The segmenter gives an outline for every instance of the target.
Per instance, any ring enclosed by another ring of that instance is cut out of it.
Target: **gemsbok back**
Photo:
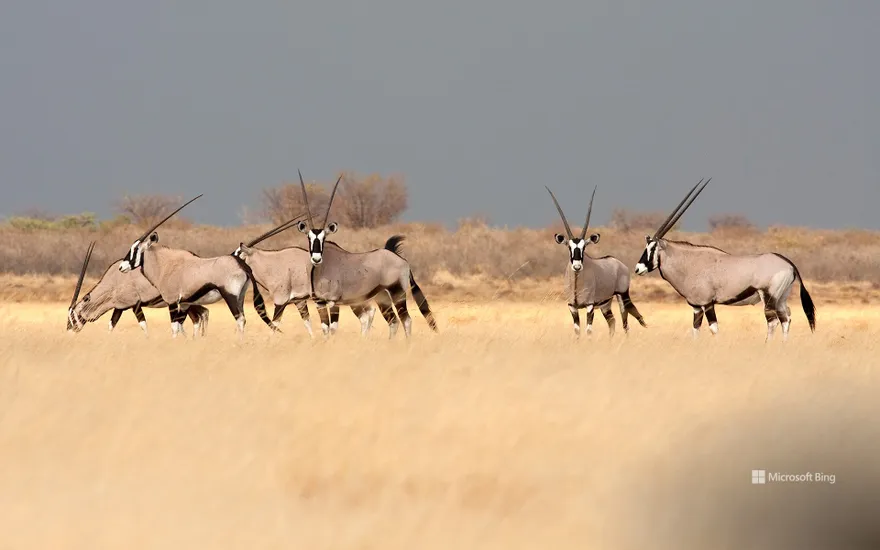
[[[777,324],[782,323],[784,341],[788,337],[792,315],[787,303],[794,280],[800,282],[800,299],[811,330],[815,332],[816,308],[796,266],[791,260],[777,253],[767,253],[747,255],[734,255],[714,247],[663,238],[710,182],[711,178],[704,182],[701,178],[652,236],[646,236],[646,246],[634,271],[641,276],[655,270],[682,296],[693,309],[693,336],[697,337],[705,313],[712,335],[719,333],[715,308],[716,304],[738,306],[753,305],[763,301],[767,330],[766,342],[772,338]]]
[[[605,317],[611,337],[615,332],[615,320],[611,308],[612,299],[617,296],[624,331],[628,334],[628,315],[632,314],[643,327],[647,326],[642,316],[630,299],[629,293],[630,279],[628,268],[619,260],[609,255],[595,259],[586,254],[586,246],[599,243],[600,233],[595,233],[586,238],[596,189],[594,188],[584,226],[579,236],[574,236],[561,207],[549,187],[545,186],[551,197],[561,218],[567,235],[554,234],[555,243],[567,246],[569,254],[569,267],[565,272],[565,291],[574,327],[575,335],[579,338],[581,329],[579,313],[580,309],[586,308],[587,314],[586,333],[591,334],[595,306],[599,307]]]
[[[151,285],[143,275],[140,268],[122,274],[118,268],[119,260],[110,265],[96,284],[78,302],[79,294],[95,243],[92,242],[87,252],[68,313],[67,331],[80,332],[86,323],[96,321],[108,311],[113,310],[109,323],[109,331],[113,331],[123,312],[129,309],[133,311],[144,334],[148,334],[146,319],[142,307],[154,308],[167,307],[156,288]],[[203,306],[192,305],[185,311],[194,324],[194,335],[205,335],[210,311]]]
[[[339,184],[338,179],[332,191],[322,225],[315,224],[308,205],[308,198],[304,182],[300,173],[301,186],[307,213],[308,223],[301,221],[297,224],[299,231],[307,235],[311,268],[309,273],[312,298],[318,306],[323,330],[328,334],[329,321],[325,308],[364,303],[387,291],[397,311],[398,316],[404,327],[405,336],[410,338],[412,320],[406,307],[407,287],[411,289],[413,297],[431,329],[436,332],[437,325],[425,296],[415,280],[408,262],[401,255],[399,249],[404,237],[395,235],[388,239],[384,248],[360,253],[346,251],[334,242],[326,241],[326,237],[339,229],[336,222],[327,223],[331,207]]]
[[[273,330],[278,330],[271,323],[266,312],[262,297],[247,265],[240,259],[230,254],[212,258],[202,258],[187,250],[175,249],[158,244],[159,237],[155,230],[183,208],[200,197],[200,194],[183,205],[156,224],[134,241],[127,256],[119,263],[119,270],[124,273],[140,267],[146,280],[157,289],[163,301],[168,304],[172,322],[172,337],[182,332],[182,323],[185,317],[185,308],[194,305],[205,305],[224,300],[236,321],[239,335],[243,338],[246,321],[243,306],[248,282],[252,284],[255,308],[263,321]]]
[[[314,336],[307,304],[311,295],[309,250],[299,247],[289,247],[278,250],[265,250],[254,248],[257,244],[294,226],[304,215],[288,221],[263,234],[247,243],[242,243],[232,254],[239,257],[249,266],[258,285],[266,289],[274,304],[274,311],[271,322],[275,327],[279,324],[286,306],[291,303],[295,304],[301,316],[309,336]],[[396,333],[398,322],[392,308],[392,303],[387,292],[379,292],[374,298],[379,305],[383,316],[388,324],[391,337]],[[364,336],[369,333],[376,309],[371,303],[351,304],[351,309],[361,322],[361,332]],[[329,327],[322,327],[332,335],[338,329],[339,305],[334,305],[329,312]]]

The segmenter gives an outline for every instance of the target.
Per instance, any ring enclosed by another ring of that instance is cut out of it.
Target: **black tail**
[[[384,247],[386,249],[401,257],[401,247],[402,243],[406,238],[402,235],[394,235],[387,240]]]
[[[423,315],[431,328],[434,332],[438,332],[437,324],[426,298],[422,291],[415,281],[412,273],[410,270],[410,284],[413,297],[417,304],[420,311]]]
[[[813,301],[805,286],[798,269],[792,261],[780,254],[775,254],[792,266],[795,276],[798,280],[800,285],[800,297],[803,309],[812,332],[815,332],[816,320],[816,309]]]
[[[271,320],[268,316],[264,300],[259,289],[255,278],[249,265],[241,259],[236,256],[233,256],[244,270],[247,274],[252,285],[253,299],[253,305],[259,316],[268,327],[274,331],[280,333],[281,331]]]
[[[634,316],[642,327],[648,327],[642,316],[636,307],[631,300],[628,292],[627,292],[622,295],[623,303],[626,311],[630,314]]]

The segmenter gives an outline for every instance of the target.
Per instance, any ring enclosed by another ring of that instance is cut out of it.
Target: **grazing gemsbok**
[[[767,328],[766,341],[772,338],[777,324],[781,321],[783,329],[783,338],[787,339],[791,322],[790,309],[787,302],[795,278],[800,282],[800,299],[811,330],[815,331],[816,309],[797,268],[791,260],[779,254],[769,253],[746,255],[733,255],[714,247],[664,239],[665,235],[677,222],[712,178],[704,182],[701,178],[652,236],[646,236],[646,246],[634,271],[640,276],[655,270],[686,300],[693,310],[693,336],[697,337],[705,313],[712,335],[718,332],[715,304],[738,306],[753,305],[763,300]]]
[[[285,308],[289,303],[294,303],[301,316],[310,338],[313,334],[307,302],[311,296],[309,251],[300,247],[290,247],[279,250],[263,250],[254,248],[255,245],[295,225],[304,216],[299,216],[280,225],[246,244],[242,242],[233,254],[244,261],[250,268],[257,283],[267,290],[274,304],[274,312],[271,323],[276,326],[279,324]],[[392,308],[392,303],[387,292],[380,292],[374,298],[379,305],[383,316],[388,323],[391,336],[396,332],[398,322]],[[361,332],[364,336],[370,331],[376,308],[371,304],[351,304],[351,309],[361,322]],[[335,333],[338,327],[339,306],[334,304],[329,313],[330,320],[329,327],[330,334]]]
[[[545,186],[549,193],[563,222],[567,235],[554,234],[556,244],[567,245],[570,262],[565,277],[565,290],[576,336],[580,337],[580,324],[579,309],[586,308],[587,312],[586,333],[591,334],[594,315],[594,307],[598,306],[606,319],[611,337],[615,332],[615,319],[611,309],[611,301],[616,295],[618,302],[624,331],[628,333],[628,314],[632,314],[643,327],[647,326],[642,316],[630,299],[629,292],[630,278],[628,268],[619,260],[611,256],[592,259],[585,251],[587,245],[599,243],[600,234],[595,233],[586,238],[596,189],[594,188],[584,226],[579,237],[574,236],[561,207],[550,189]]]
[[[407,287],[411,288],[413,297],[431,329],[436,332],[437,325],[424,294],[416,283],[409,264],[400,254],[399,249],[403,236],[391,236],[383,248],[361,253],[348,252],[335,243],[326,240],[327,235],[335,233],[339,227],[336,222],[327,223],[334,196],[339,184],[339,179],[333,188],[322,225],[316,225],[310,212],[305,185],[300,172],[300,181],[309,224],[300,220],[298,230],[308,236],[310,265],[309,273],[312,299],[318,306],[325,337],[329,332],[329,321],[326,308],[343,305],[361,304],[387,291],[396,309],[407,338],[411,335],[412,320],[406,308]]]
[[[134,241],[127,256],[119,263],[119,270],[124,273],[140,267],[146,280],[157,289],[163,301],[168,304],[172,322],[172,337],[181,333],[186,308],[193,305],[207,305],[223,299],[236,320],[238,333],[243,338],[246,321],[243,307],[248,281],[253,285],[254,306],[263,321],[273,330],[279,330],[271,324],[265,309],[265,304],[247,265],[241,260],[231,254],[212,258],[202,258],[187,250],[174,249],[158,244],[158,235],[154,231],[172,216],[203,195],[199,195],[183,205],[156,224]]]
[[[86,323],[95,321],[111,309],[113,309],[108,328],[112,332],[125,310],[132,309],[144,334],[147,334],[147,324],[142,308],[146,307],[155,308],[167,306],[160,296],[158,290],[147,281],[139,268],[123,274],[118,268],[118,261],[110,265],[93,288],[86,293],[82,300],[78,301],[79,294],[95,242],[92,242],[87,252],[69,310],[67,327],[68,331],[80,332]],[[187,313],[194,325],[194,335],[205,335],[210,311],[203,306],[193,305],[188,308]]]

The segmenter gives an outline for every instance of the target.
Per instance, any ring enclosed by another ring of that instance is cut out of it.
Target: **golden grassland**
[[[145,338],[129,311],[109,335],[105,317],[76,335],[64,333],[66,303],[0,304],[0,548],[356,548],[360,549],[679,548],[733,547],[774,524],[772,548],[796,547],[782,534],[810,532],[770,521],[769,515],[797,509],[803,513],[787,519],[800,525],[823,525],[809,503],[848,512],[841,521],[862,517],[847,495],[879,478],[874,470],[880,437],[876,413],[880,307],[825,303],[815,294],[819,329],[812,335],[795,299],[791,340],[766,342],[761,307],[719,308],[720,335],[690,338],[691,309],[682,303],[640,302],[648,329],[632,324],[628,337],[620,331],[611,339],[600,315],[593,336],[574,341],[567,308],[559,299],[541,302],[432,300],[441,331],[433,335],[414,307],[414,337],[388,340],[385,323],[377,314],[371,335],[362,339],[356,318],[344,308],[336,338],[309,340],[295,311],[285,314],[284,333],[273,335],[249,307],[246,338],[239,340],[229,311],[213,305],[206,339],[170,339],[167,309],[146,310],[151,333]],[[756,467],[787,471],[810,468],[838,475],[833,486],[769,486],[757,501],[748,472]]]

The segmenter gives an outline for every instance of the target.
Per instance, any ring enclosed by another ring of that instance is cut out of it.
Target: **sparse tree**
[[[182,201],[180,197],[157,195],[147,195],[125,196],[114,204],[114,209],[117,214],[124,216],[132,222],[138,225],[148,226],[157,222],[180,205]],[[179,223],[180,219],[175,216],[175,220]]]
[[[359,177],[351,173],[344,173],[340,185],[339,208],[334,210],[350,228],[371,228],[389,224],[397,221],[408,205],[408,192],[402,176],[392,176],[384,178],[376,173],[365,177]]]
[[[300,183],[295,183],[287,183],[275,188],[268,188],[263,190],[263,215],[276,224],[280,224],[307,212],[303,199]],[[323,212],[329,199],[329,192],[323,185],[315,183],[307,183],[306,187],[308,194],[309,205],[313,213]]]
[[[755,229],[752,223],[744,214],[728,214],[718,214],[710,216],[708,220],[710,230],[714,232],[719,231],[726,230],[749,231]]]

